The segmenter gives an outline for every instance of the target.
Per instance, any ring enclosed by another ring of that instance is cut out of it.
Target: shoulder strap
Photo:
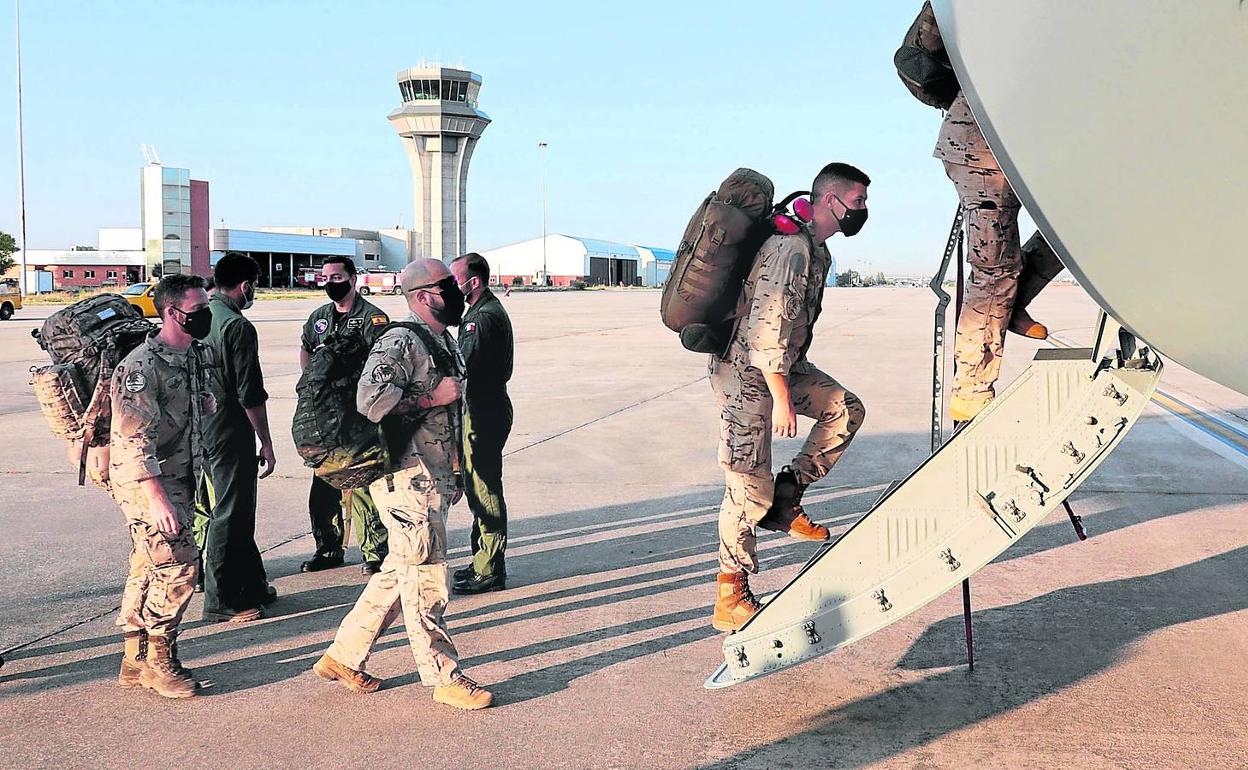
[[[422,324],[404,321],[390,323],[384,326],[376,339],[380,340],[386,333],[395,328],[401,328],[411,331],[417,335],[429,353],[437,370],[444,376],[460,376],[459,368],[454,356],[449,353],[442,344],[438,342],[429,329]]]

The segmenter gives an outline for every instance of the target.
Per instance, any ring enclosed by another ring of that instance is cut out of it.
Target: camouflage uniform
[[[200,364],[200,344],[179,352],[152,336],[128,355],[116,368],[111,385],[112,414],[110,475],[113,496],[126,518],[132,539],[130,567],[117,624],[128,632],[145,631],[151,636],[168,636],[175,633],[194,590],[198,552],[191,533],[195,480],[199,474],[202,455],[200,417],[216,407],[206,388]],[[140,482],[157,478],[177,513],[182,529],[171,537],[158,531]]]
[[[957,190],[964,211],[971,269],[958,325],[954,354],[956,371],[951,408],[957,416],[972,417],[994,398],[1007,327],[1016,307],[1022,310],[1063,267],[1055,253],[1038,232],[1020,249],[1018,218],[1021,204],[1001,170],[971,112],[965,96],[960,93],[947,111],[933,155],[944,162],[945,170]]]
[[[824,477],[837,462],[863,421],[866,411],[858,398],[805,359],[820,308],[831,259],[825,245],[816,246],[804,235],[774,235],[763,246],[744,285],[742,305],[743,316],[724,359],[711,358],[710,380],[721,410],[720,464],[725,472],[726,488],[719,516],[719,560],[722,573],[756,572],[755,527],[768,512],[774,497],[771,448],[773,402],[762,372],[773,372],[787,375],[795,412],[817,420],[806,441],[791,464],[800,484],[810,484]]]
[[[354,670],[363,670],[374,643],[402,613],[422,684],[429,686],[449,685],[459,670],[458,655],[442,617],[449,599],[446,557],[446,517],[456,490],[455,472],[460,457],[460,411],[459,404],[419,411],[420,424],[397,459],[395,473],[369,486],[388,534],[389,550],[380,571],[372,576],[351,612],[344,619],[327,654]],[[420,338],[410,330],[395,327],[380,338],[371,350],[357,393],[357,409],[374,422],[382,422],[401,401],[407,404],[431,393],[442,378]],[[444,331],[440,342],[464,370],[459,350],[453,338]],[[408,322],[425,323],[412,313]]]

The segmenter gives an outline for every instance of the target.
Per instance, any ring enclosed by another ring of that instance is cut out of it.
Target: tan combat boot
[[[124,649],[118,679],[118,685],[123,688],[134,688],[140,686],[140,676],[146,668],[146,632],[141,631],[125,632],[124,637]]]
[[[718,597],[715,606],[711,625],[717,630],[730,632],[738,630],[742,625],[761,609],[761,605],[749,589],[746,572],[717,574]]]
[[[801,500],[807,486],[798,482],[796,475],[789,466],[785,466],[776,476],[772,505],[768,512],[758,524],[760,528],[785,533],[798,540],[822,541],[828,539],[830,533],[828,529],[810,519],[801,506]]]
[[[186,698],[196,695],[196,683],[179,665],[175,665],[172,658],[169,637],[149,635],[147,661],[146,667],[140,676],[140,684],[166,698]]]
[[[1047,327],[1031,318],[1025,309],[1015,308],[1008,326],[1008,331],[1029,338],[1041,340],[1047,339],[1048,335]]]
[[[339,662],[326,653],[313,666],[314,673],[319,677],[328,681],[339,681],[348,689],[354,692],[366,694],[376,692],[381,686],[384,681],[361,670],[355,670]]]
[[[493,701],[493,694],[481,687],[474,680],[459,672],[454,678],[451,684],[435,687],[433,695],[435,702],[465,710],[476,710],[483,709],[491,705]]]

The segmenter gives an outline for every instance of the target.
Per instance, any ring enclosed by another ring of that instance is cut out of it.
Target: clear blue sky
[[[427,58],[482,74],[481,108],[493,119],[474,155],[469,181],[468,245],[478,251],[540,234],[540,139],[549,142],[549,231],[673,248],[699,200],[736,166],[751,166],[774,178],[779,192],[806,187],[821,164],[835,159],[855,163],[872,176],[870,221],[861,236],[830,243],[842,267],[926,274],[937,264],[956,199],[938,161],[930,157],[941,115],[913,99],[896,78],[891,59],[919,1],[794,3],[766,12],[758,2],[627,2],[623,3],[395,2],[42,2],[27,0],[22,6],[28,230],[32,249],[94,243],[99,226],[138,226],[139,144],[155,145],[165,165],[184,167],[211,184],[211,214],[214,226],[309,225],[375,227],[412,224],[411,177],[404,150],[385,116],[401,102],[394,73]],[[13,90],[13,6],[0,19],[4,51],[0,116],[0,230],[16,232],[16,151]]]

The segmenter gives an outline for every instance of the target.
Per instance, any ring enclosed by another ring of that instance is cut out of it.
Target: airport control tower
[[[412,169],[414,188],[414,228],[419,231],[419,253],[412,255],[450,260],[466,251],[466,193],[469,164],[477,141],[491,120],[477,108],[482,79],[476,73],[434,65],[417,67],[399,72],[397,78],[404,103],[388,116],[405,143]]]

